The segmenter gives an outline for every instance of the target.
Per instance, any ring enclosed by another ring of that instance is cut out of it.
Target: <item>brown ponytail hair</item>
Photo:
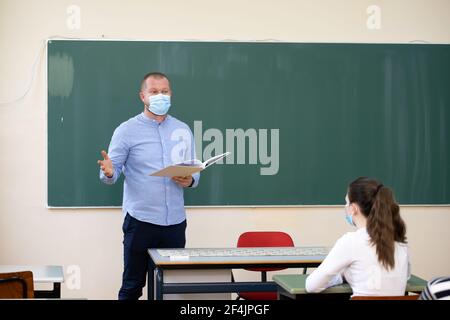
[[[361,177],[349,184],[348,193],[349,202],[358,204],[362,213],[367,219],[367,231],[371,239],[371,244],[375,246],[379,262],[388,270],[395,266],[395,242],[399,242],[406,243],[406,227],[404,222],[399,213],[399,207],[395,200],[392,190],[375,180],[364,177]]]

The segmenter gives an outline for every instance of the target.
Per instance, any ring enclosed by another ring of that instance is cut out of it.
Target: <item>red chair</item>
[[[294,243],[289,234],[283,232],[273,231],[267,232],[246,232],[240,235],[237,243],[237,247],[293,247]],[[237,300],[241,298],[248,300],[277,300],[277,292],[239,292],[238,295]],[[261,281],[266,282],[267,280],[267,272],[272,271],[278,271],[286,268],[249,268],[244,270],[261,272]]]

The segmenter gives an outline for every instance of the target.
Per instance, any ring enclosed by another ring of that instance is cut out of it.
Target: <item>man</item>
[[[103,160],[99,160],[101,181],[107,184],[115,183],[123,171],[125,177],[122,209],[125,217],[123,223],[124,267],[122,283],[118,299],[138,299],[142,294],[142,289],[145,285],[148,262],[147,248],[183,248],[185,244],[186,219],[184,205],[183,189],[187,187],[197,187],[199,180],[199,173],[192,176],[167,178],[148,176],[152,173],[174,163],[195,158],[195,147],[192,132],[186,124],[167,114],[171,105],[170,101],[172,93],[168,77],[162,73],[152,72],[144,76],[139,94],[144,106],[144,112],[123,123],[115,130],[110,143],[108,153],[101,151]]]

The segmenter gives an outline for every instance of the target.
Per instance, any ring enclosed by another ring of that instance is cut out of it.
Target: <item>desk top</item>
[[[64,274],[62,266],[41,266],[7,265],[0,265],[0,273],[4,273],[26,271],[32,271],[33,275],[33,281],[37,283],[60,283],[64,282]]]
[[[298,274],[294,274],[292,275],[274,275],[272,279],[276,283],[290,294],[307,294],[305,289],[305,285],[306,279],[308,275]],[[418,277],[414,275],[411,275],[411,278],[408,280],[406,290],[404,291],[411,292],[420,292],[426,287],[427,281]],[[346,283],[330,287],[320,293],[352,293],[352,290],[349,284]]]
[[[163,256],[157,251],[161,249],[148,249],[148,252],[156,266],[171,265],[222,265],[226,264],[233,265],[247,265],[262,264],[293,264],[297,263],[302,264],[320,264],[325,258],[327,254],[315,255],[287,255],[283,256],[267,255],[257,255],[215,256],[195,256],[188,254],[194,250],[204,251],[207,250],[221,250],[229,252],[231,248],[188,248],[184,249],[165,249],[168,250],[176,250],[178,256]],[[259,247],[257,248],[244,248],[247,250],[263,251],[264,250],[273,250],[273,247]],[[328,249],[324,247],[303,247],[306,248],[320,248],[324,250],[324,252],[328,252]],[[288,249],[293,247],[282,247]],[[182,254],[186,251],[186,255]]]

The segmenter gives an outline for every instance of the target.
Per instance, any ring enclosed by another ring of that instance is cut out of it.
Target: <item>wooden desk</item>
[[[305,299],[325,299],[329,298],[334,299],[350,299],[352,292],[350,285],[346,283],[328,288],[320,293],[307,293],[305,287],[306,279],[308,275],[303,275],[294,274],[290,275],[274,275],[273,280],[278,286],[279,299],[294,299],[298,300]],[[411,278],[407,281],[406,293],[419,293],[426,287],[427,281],[411,274]]]
[[[64,281],[64,274],[62,266],[34,266],[12,265],[0,265],[0,273],[4,273],[26,271],[32,271],[33,275],[33,282],[38,283],[52,283],[54,289],[50,290],[35,290],[35,298],[61,298],[61,285]]]
[[[231,282],[187,283],[164,283],[164,270],[187,269],[232,269],[255,268],[300,268],[317,267],[325,258],[327,254],[310,256],[306,255],[292,256],[229,256],[223,257],[189,256],[182,259],[170,259],[170,257],[162,256],[158,253],[158,249],[147,249],[150,257],[148,268],[148,299],[152,301],[155,297],[158,301],[163,298],[163,294],[178,293],[218,293],[241,292],[254,292],[277,291],[277,286],[273,281],[261,282],[235,282]],[[270,250],[274,248],[249,248],[256,250]],[[211,248],[211,250],[224,250],[232,248]],[[328,252],[327,248],[321,247],[316,247],[324,250]],[[193,250],[191,249],[176,249],[179,250]],[[155,277],[156,279],[156,288],[155,285]]]

